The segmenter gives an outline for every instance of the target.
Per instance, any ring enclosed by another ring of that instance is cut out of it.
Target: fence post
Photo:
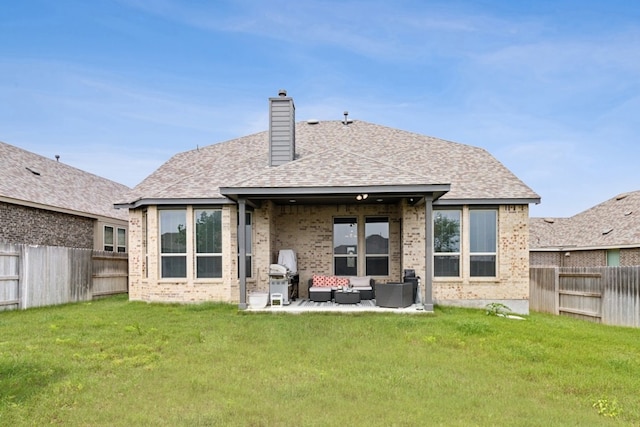
[[[560,313],[559,307],[560,305],[559,281],[560,272],[560,268],[558,267],[554,267],[554,299],[555,297],[554,305],[554,309],[555,315],[559,315]]]

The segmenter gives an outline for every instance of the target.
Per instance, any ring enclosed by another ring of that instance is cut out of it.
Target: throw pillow
[[[370,276],[365,276],[361,277],[351,277],[349,280],[352,286],[357,287],[361,287],[370,286]]]

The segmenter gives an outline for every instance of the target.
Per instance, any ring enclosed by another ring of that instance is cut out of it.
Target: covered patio
[[[413,304],[407,307],[401,308],[395,308],[381,307],[377,306],[375,300],[363,300],[359,303],[355,304],[339,304],[331,301],[323,302],[315,302],[308,299],[297,299],[288,305],[276,306],[268,306],[258,308],[248,305],[246,311],[251,312],[292,314],[313,313],[386,313],[409,314],[425,314],[431,312],[424,309],[423,304]]]
[[[382,311],[433,312],[432,281],[432,221],[433,203],[450,189],[449,184],[411,184],[383,186],[316,187],[312,188],[288,187],[259,187],[255,183],[253,187],[222,187],[221,193],[238,204],[238,251],[240,259],[246,258],[248,248],[244,245],[246,225],[245,221],[247,208],[263,209],[270,236],[275,236],[267,247],[268,253],[275,253],[278,247],[291,247],[300,251],[301,244],[280,245],[274,242],[282,235],[295,236],[292,240],[301,236],[299,229],[282,229],[314,216],[313,209],[333,209],[330,215],[331,221],[337,216],[350,212],[354,216],[361,216],[368,205],[369,212],[396,212],[390,217],[398,223],[398,233],[392,243],[397,249],[398,257],[389,268],[395,273],[388,273],[382,282],[398,282],[403,267],[416,268],[419,264],[424,278],[420,298],[422,302],[419,307],[400,309],[388,309],[376,306],[374,301],[364,301],[358,304],[317,303],[309,300],[301,300],[284,307],[257,309],[251,309],[248,299],[249,290],[247,284],[248,272],[243,263],[239,264],[239,308],[254,311],[272,311],[303,312],[311,311],[344,312]],[[330,273],[334,272],[333,259],[333,247],[329,253],[307,256],[307,260],[320,256],[330,260],[328,265],[320,269],[307,268],[308,262],[302,262],[301,281],[305,282],[315,273]],[[418,242],[417,248],[410,249],[413,253],[422,255],[412,259],[406,254],[405,241]],[[283,219],[285,215],[302,210],[303,214]],[[410,218],[422,218],[412,228]],[[421,233],[416,237],[407,235],[411,231]],[[314,246],[320,246],[325,242],[316,242]],[[331,226],[332,222],[325,221],[326,226]],[[305,222],[302,228],[309,228]],[[311,246],[311,241],[307,241],[307,246]],[[400,223],[405,225],[404,231]]]

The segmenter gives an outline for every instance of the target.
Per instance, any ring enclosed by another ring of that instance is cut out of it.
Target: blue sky
[[[571,216],[620,193],[640,189],[639,169],[640,149],[640,2],[622,0],[448,1],[330,1],[238,0],[234,1],[124,0],[24,0],[4,3],[0,15],[0,140],[51,158],[58,153],[62,162],[133,187],[176,153],[265,130],[268,126],[267,100],[283,88],[295,99],[297,119],[339,120],[346,109],[353,118],[485,148],[541,196],[542,204],[532,207],[531,216]],[[409,160],[402,167],[420,167]]]

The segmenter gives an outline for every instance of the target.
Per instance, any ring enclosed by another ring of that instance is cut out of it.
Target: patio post
[[[433,281],[433,199],[433,195],[428,193],[425,197],[425,268],[424,289],[425,294],[423,301],[424,311],[433,311],[434,306],[432,293]]]
[[[246,200],[243,198],[239,198],[238,201],[239,212],[238,237],[238,257],[239,269],[238,267],[239,275],[239,291],[240,295],[239,309],[243,310],[247,309],[246,286]]]

